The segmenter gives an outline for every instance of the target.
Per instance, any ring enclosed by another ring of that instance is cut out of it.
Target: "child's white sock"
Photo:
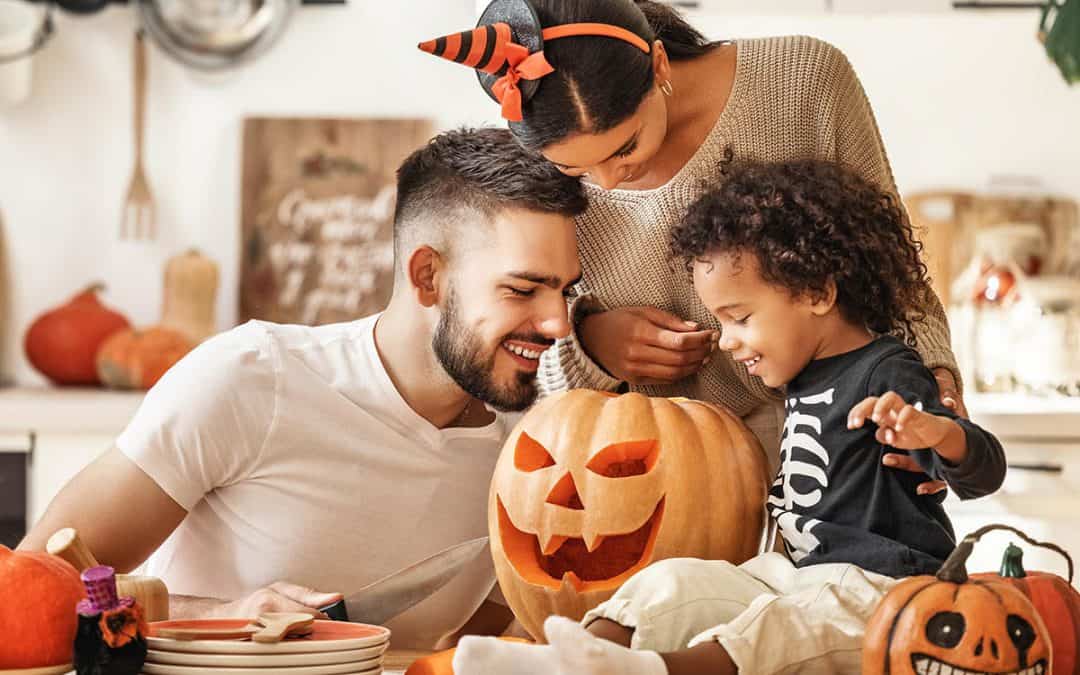
[[[657,651],[632,650],[594,636],[579,624],[564,617],[552,616],[545,621],[544,628],[550,646],[557,656],[558,668],[551,671],[564,675],[667,675],[667,667]]]
[[[577,623],[564,617],[552,616],[545,621],[544,630],[550,645],[535,645],[506,641],[491,637],[465,637],[459,642],[453,661],[454,675],[667,675],[666,666],[657,652],[632,650],[594,636]]]
[[[552,648],[546,645],[536,645],[502,640],[492,637],[466,636],[459,641],[452,663],[455,675],[556,675],[558,671],[558,660]]]

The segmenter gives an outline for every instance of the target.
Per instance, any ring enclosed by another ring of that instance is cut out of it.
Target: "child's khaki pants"
[[[584,616],[583,625],[602,617],[634,630],[631,647],[668,653],[714,639],[726,649],[742,675],[771,675],[785,673],[859,674],[861,669],[861,644],[866,624],[882,598],[898,581],[848,564],[821,564],[798,569],[783,555],[772,551],[756,557],[737,567],[721,560],[674,559],[657,562],[633,576],[612,598]]]

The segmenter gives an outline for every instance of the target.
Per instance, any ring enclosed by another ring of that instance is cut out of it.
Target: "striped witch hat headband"
[[[501,105],[504,119],[517,122],[522,121],[522,104],[536,92],[541,78],[555,71],[543,53],[544,41],[573,36],[599,36],[623,40],[649,55],[651,46],[643,38],[625,28],[601,23],[572,23],[543,28],[529,0],[494,0],[483,13],[475,29],[452,34],[422,43],[418,47],[427,53],[474,68],[484,90]]]

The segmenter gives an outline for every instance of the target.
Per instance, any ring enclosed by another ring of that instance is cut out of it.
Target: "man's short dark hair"
[[[430,243],[449,247],[462,227],[481,224],[478,220],[489,222],[501,209],[514,208],[573,217],[585,211],[587,201],[580,180],[563,174],[543,157],[527,151],[516,142],[508,130],[494,128],[461,129],[441,133],[402,162],[397,174],[397,199],[394,223],[395,256],[400,264],[411,246],[421,243],[420,237],[431,236]]]

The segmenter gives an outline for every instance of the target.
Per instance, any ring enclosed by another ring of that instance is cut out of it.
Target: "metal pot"
[[[300,4],[300,0],[136,0],[136,5],[143,27],[164,51],[180,62],[198,69],[210,71],[223,70],[243,63],[262,53],[272,46],[284,31],[295,8]]]

